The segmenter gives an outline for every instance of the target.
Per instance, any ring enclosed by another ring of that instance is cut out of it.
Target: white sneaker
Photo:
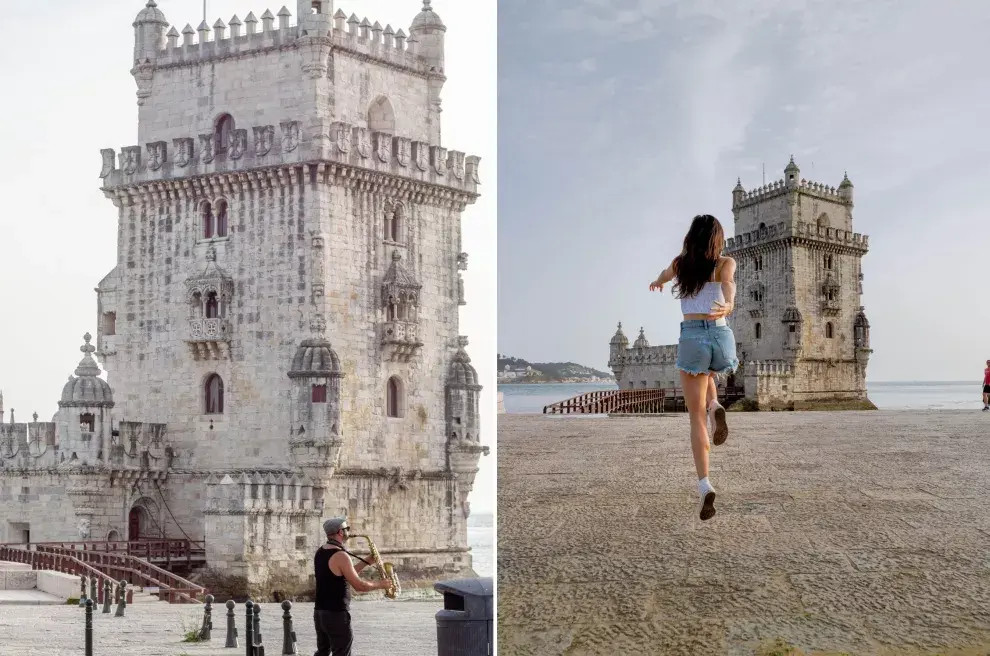
[[[702,521],[706,521],[716,514],[714,503],[716,494],[714,489],[710,482],[699,490],[700,495],[699,516]]]
[[[728,434],[728,429],[726,419],[726,410],[717,401],[709,406],[708,419],[710,442],[717,446],[722,444],[726,441]]]

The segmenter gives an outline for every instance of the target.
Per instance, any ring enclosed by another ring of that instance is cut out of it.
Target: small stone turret
[[[629,342],[628,338],[624,335],[621,322],[619,322],[615,333],[610,341],[610,354],[608,365],[613,372],[617,379],[621,376],[624,358]]]
[[[792,155],[787,166],[784,168],[785,178],[785,184],[788,189],[797,188],[800,184],[800,169],[796,164]]]
[[[844,173],[844,177],[838,188],[839,197],[851,203],[853,202],[853,194],[854,188],[852,183],[849,179],[847,173]]]
[[[745,198],[746,193],[744,188],[741,183],[741,178],[737,178],[737,183],[732,192],[732,196],[733,206],[740,204]]]
[[[325,37],[332,28],[332,23],[334,11],[334,4],[332,0],[297,0],[297,20],[299,28],[299,36]]]
[[[641,326],[640,332],[638,337],[633,344],[633,348],[638,349],[645,349],[650,347],[649,343],[645,335],[644,329]]]
[[[155,0],[148,0],[146,6],[138,14],[133,24],[135,32],[134,60],[135,64],[149,61],[153,63],[157,58],[159,53],[166,45],[166,30],[170,27],[164,14],[157,6]]]
[[[90,344],[91,335],[87,333],[83,337],[85,344],[79,349],[85,354],[75,371],[63,388],[56,420],[60,450],[65,456],[67,465],[94,465],[107,459],[111,433],[111,410],[114,406],[113,394],[110,385],[99,377],[101,370],[91,355],[96,349]]]
[[[469,338],[461,336],[457,338],[459,347],[452,360],[448,373],[446,390],[447,467],[458,482],[458,495],[464,518],[470,514],[469,496],[477,473],[480,456],[488,454],[489,448],[480,444],[480,422],[479,399],[482,388],[478,381],[477,373],[466,350]]]
[[[410,37],[415,39],[418,44],[418,52],[431,66],[436,73],[444,74],[444,44],[446,28],[440,17],[431,7],[431,0],[423,0],[423,6],[421,11],[414,19],[410,27]]]
[[[314,324],[315,336],[302,341],[297,349],[290,370],[286,373],[292,382],[290,409],[290,445],[293,461],[318,487],[322,487],[322,482],[330,478],[339,458],[340,450],[343,443],[340,425],[340,387],[343,376],[339,359],[328,340],[323,337],[323,323],[317,320]]]

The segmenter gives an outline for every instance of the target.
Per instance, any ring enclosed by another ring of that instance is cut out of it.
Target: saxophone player
[[[317,640],[317,650],[313,656],[350,656],[353,639],[349,610],[351,588],[358,592],[367,592],[387,589],[391,583],[387,580],[370,582],[361,579],[359,575],[370,563],[356,556],[360,561],[356,566],[344,546],[349,536],[350,530],[346,518],[334,518],[324,521],[323,528],[327,541],[316,553],[314,560],[316,591],[314,618]]]

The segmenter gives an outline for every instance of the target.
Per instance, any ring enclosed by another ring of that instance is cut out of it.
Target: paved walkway
[[[498,644],[500,656],[612,654],[697,654],[706,656],[780,653],[915,654],[989,654],[990,641],[990,416],[977,412],[918,412],[729,414],[731,431],[728,443],[711,451],[711,478],[718,493],[716,517],[704,524],[697,519],[696,483],[685,416],[610,419],[500,415],[498,430]],[[777,642],[802,651],[771,651],[769,646]]]
[[[129,606],[125,619],[94,613],[94,653],[98,656],[116,654],[131,656],[227,656],[244,653],[244,641],[239,649],[224,649],[226,609],[221,605],[216,606],[213,617],[213,635],[210,643],[183,643],[185,631],[198,629],[202,620],[202,606],[172,605],[160,602]],[[368,601],[352,603],[352,618],[355,635],[353,656],[433,656],[437,655],[435,614],[443,605],[434,601]],[[77,656],[83,652],[85,623],[83,609],[63,605],[59,606],[4,606],[0,612],[0,656]],[[266,653],[272,655],[282,654],[282,611],[278,604],[262,604],[262,632]],[[306,656],[316,651],[312,604],[297,604],[292,608],[299,655]],[[244,605],[238,605],[235,610],[239,634],[244,635]]]

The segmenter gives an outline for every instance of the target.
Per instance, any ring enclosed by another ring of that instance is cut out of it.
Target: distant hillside
[[[499,354],[497,358],[497,369],[499,382],[548,382],[563,381],[572,382],[608,380],[612,380],[613,376],[609,373],[601,371],[572,362],[554,362],[548,363],[530,362],[520,358]]]

